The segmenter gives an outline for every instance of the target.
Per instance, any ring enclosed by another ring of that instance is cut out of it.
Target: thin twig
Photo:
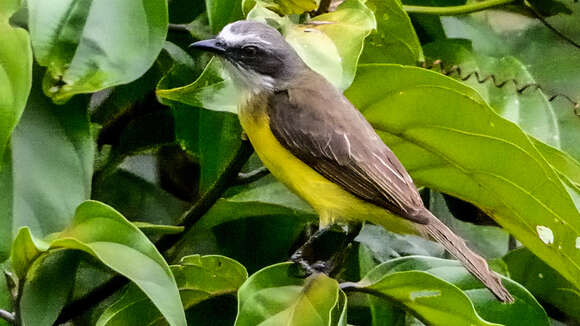
[[[9,312],[2,309],[0,309],[0,319],[3,319],[8,322],[14,325],[16,325],[16,322],[14,314]]]
[[[266,167],[262,166],[262,167],[256,169],[252,171],[245,173],[239,173],[237,179],[235,180],[235,184],[238,185],[242,185],[251,183],[269,174],[270,173],[268,169]]]
[[[433,6],[420,6],[404,5],[403,9],[408,13],[426,14],[444,16],[450,16],[467,14],[484,10],[496,7],[501,6],[515,2],[515,0],[491,0],[487,1],[484,1],[472,3],[464,5],[454,6],[437,7]]]

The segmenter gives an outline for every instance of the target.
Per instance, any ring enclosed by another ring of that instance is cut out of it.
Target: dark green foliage
[[[577,325],[580,321],[580,123],[578,112],[580,64],[577,43],[580,36],[580,3],[547,0],[511,1],[508,5],[472,14],[449,17],[430,14],[423,8],[408,16],[409,5],[466,11],[474,2],[452,1],[345,0],[325,13],[325,0],[124,0],[62,1],[28,0],[24,9],[20,0],[0,0],[0,270],[0,325],[48,326],[69,321],[73,325],[341,325]],[[210,37],[231,21],[246,18],[274,24],[307,63],[345,93],[402,161],[422,191],[425,204],[490,262],[516,300],[512,305],[501,303],[436,243],[415,235],[392,233],[409,230],[394,218],[387,223],[389,230],[368,223],[344,254],[344,260],[331,275],[315,274],[306,277],[288,259],[318,227],[314,210],[261,169],[262,165],[245,140],[235,112],[239,94],[217,60],[186,47],[193,41]],[[558,36],[534,16],[550,16],[547,22],[566,37]]]

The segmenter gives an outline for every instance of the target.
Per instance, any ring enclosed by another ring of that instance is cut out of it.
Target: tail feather
[[[425,210],[428,215],[430,220],[428,224],[418,224],[418,228],[425,233],[444,246],[446,250],[459,260],[466,268],[470,272],[476,277],[501,301],[510,303],[514,302],[514,298],[502,284],[501,279],[495,272],[491,271],[485,259],[474,252],[467,246],[464,240],[455,234],[443,223],[430,212]]]

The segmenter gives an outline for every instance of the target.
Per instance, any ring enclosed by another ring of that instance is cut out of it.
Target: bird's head
[[[224,27],[216,38],[195,42],[190,46],[216,54],[224,62],[225,66],[238,88],[255,92],[266,91],[272,91],[278,89],[284,89],[293,78],[302,71],[307,68],[296,52],[285,40],[277,30],[263,23],[252,21],[237,21]]]

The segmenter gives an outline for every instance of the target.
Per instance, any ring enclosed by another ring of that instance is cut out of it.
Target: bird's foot
[[[338,267],[342,264],[346,256],[347,249],[360,230],[361,224],[353,225],[343,225],[333,224],[316,232],[296,251],[295,251],[290,260],[297,264],[299,270],[296,276],[301,277],[307,277],[314,273],[324,273],[329,275],[337,271]]]

